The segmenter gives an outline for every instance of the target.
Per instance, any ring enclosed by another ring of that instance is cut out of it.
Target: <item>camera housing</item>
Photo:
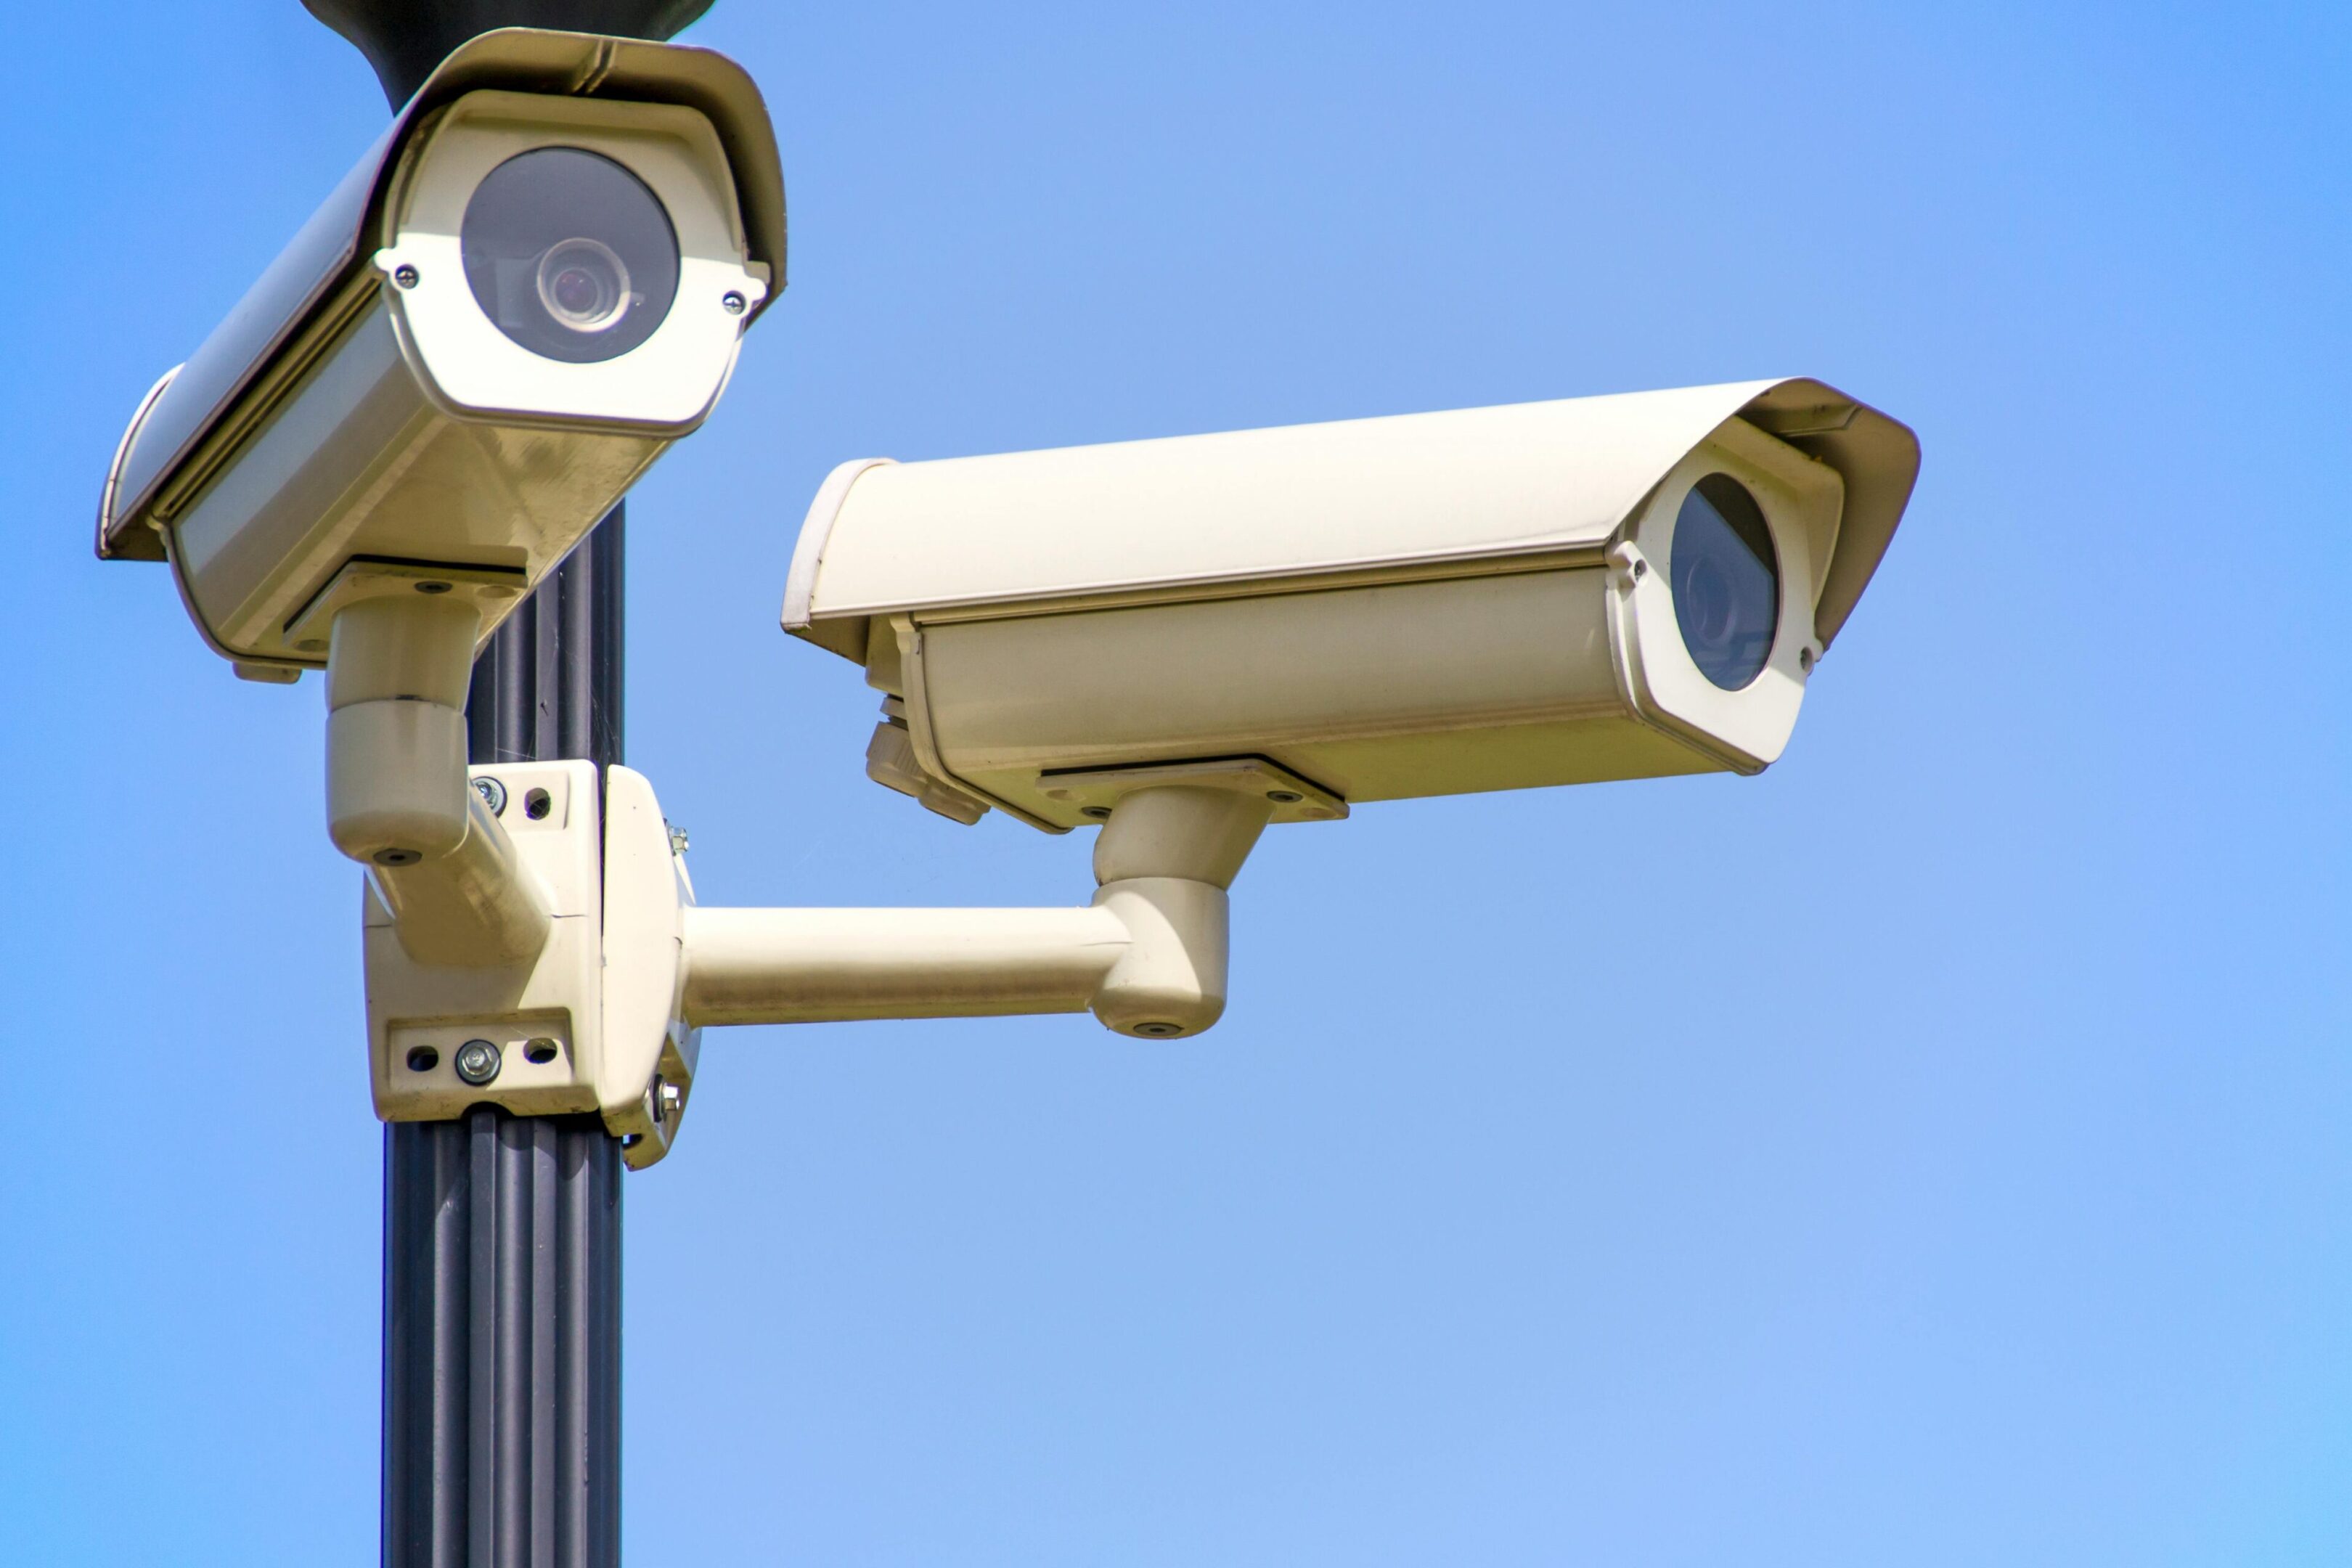
[[[1919,452],[1908,428],[1824,384],[1790,379],[930,462],[856,461],[835,469],[811,507],[793,556],[782,616],[784,629],[860,663],[887,699],[868,773],[964,822],[992,806],[1051,832],[1098,820],[1123,786],[1254,764],[1285,775],[1268,786],[1276,821],[1332,817],[1354,802],[1717,771],[1756,773],[1782,754],[1811,675],[1875,570],[1909,500]]]
[[[249,677],[284,680],[327,663],[336,616],[353,603],[422,590],[470,605],[478,645],[669,445],[701,424],[728,381],[741,331],[782,282],[785,242],[781,177],[766,110],[748,76],[724,58],[698,48],[513,28],[476,37],[447,58],[223,324],[143,401],[119,448],[101,497],[96,548],[102,558],[168,559],[202,635]]]

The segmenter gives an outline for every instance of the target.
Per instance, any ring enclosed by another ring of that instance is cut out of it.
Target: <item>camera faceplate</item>
[[[1671,469],[1610,548],[1612,633],[1627,700],[1640,717],[1676,734],[1736,771],[1751,773],[1779,759],[1793,729],[1811,669],[1822,650],[1812,627],[1820,584],[1835,547],[1845,489],[1837,471],[1737,418],[1726,422]],[[1778,622],[1764,668],[1745,687],[1728,691],[1704,674],[1686,645],[1670,578],[1675,533],[1685,498],[1707,477],[1717,473],[1737,480],[1754,499],[1770,532],[1780,574]]]
[[[394,184],[386,224],[392,237],[373,257],[415,369],[436,400],[457,416],[536,424],[591,422],[681,436],[702,422],[727,382],[744,322],[768,289],[750,262],[725,152],[709,121],[692,110],[666,105],[619,104],[485,89],[458,99],[417,143]],[[639,345],[611,358],[583,362],[549,358],[513,340],[487,314],[467,274],[463,236],[468,205],[484,181],[514,158],[550,148],[574,148],[616,163],[653,193],[675,233],[677,250],[676,291],[660,323]]]

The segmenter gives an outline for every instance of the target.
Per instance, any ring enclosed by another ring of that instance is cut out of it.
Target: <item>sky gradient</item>
[[[1235,887],[1233,1009],[1199,1042],[1148,1047],[1077,1018],[712,1031],[678,1152],[626,1184],[626,1560],[826,1564],[2305,1564],[2352,1559],[2352,1042],[2346,637],[2352,21],[2340,7],[1251,6],[824,6],[722,0],[684,38],[733,54],[768,93],[792,205],[791,288],[750,336],[726,401],[631,500],[627,755],[690,833],[709,903],[1080,902],[1091,836],[947,824],[862,777],[874,700],[853,668],[777,630],[785,563],[809,495],[839,459],[933,457],[1789,374],[1823,378],[1912,424],[1926,457],[1907,521],[1769,773],[1368,806],[1345,824],[1272,831]],[[191,6],[96,1],[17,18],[0,189],[0,484],[18,553],[0,669],[11,726],[0,942],[12,1110],[0,1202],[0,1562],[28,1564],[362,1563],[375,1553],[381,1147],[363,1069],[355,873],[322,833],[320,689],[244,686],[201,647],[161,568],[92,561],[89,524],[108,457],[142,392],[198,342],[382,127],[384,105],[360,56],[288,0]]]

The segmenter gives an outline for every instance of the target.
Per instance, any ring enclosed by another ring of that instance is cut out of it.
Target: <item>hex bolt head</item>
[[[502,815],[508,802],[508,794],[502,783],[497,777],[485,775],[472,780],[473,785],[494,816]]]
[[[466,1042],[456,1053],[453,1065],[459,1078],[467,1084],[478,1087],[488,1084],[498,1077],[502,1065],[501,1052],[496,1045],[487,1040],[476,1039]]]

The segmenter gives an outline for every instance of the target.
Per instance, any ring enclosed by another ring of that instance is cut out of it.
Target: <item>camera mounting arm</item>
[[[513,842],[485,798],[467,784],[465,702],[482,617],[477,606],[446,580],[360,575],[361,594],[334,613],[327,676],[327,798],[330,836],[343,853],[369,868],[376,894],[393,914],[401,944],[416,963],[471,970],[513,964],[537,958],[551,934],[546,894],[517,859]]]
[[[1162,784],[1126,794],[1111,810],[1095,850],[1096,893],[1089,907],[1030,910],[688,909],[683,913],[680,996],[688,1024],[750,1024],[1092,1011],[1113,1030],[1151,1039],[1194,1035],[1217,1021],[1226,998],[1229,886],[1273,813],[1264,795],[1197,784]]]
[[[386,1120],[441,1120],[486,1100],[525,1113],[598,1112],[638,1167],[666,1154],[691,1091],[703,1026],[1092,1012],[1110,1029],[1145,1039],[1189,1037],[1214,1024],[1226,1002],[1229,886],[1276,809],[1253,765],[1133,771],[1108,792],[1091,904],[1056,909],[734,909],[698,907],[682,851],[643,774],[577,762],[476,766],[459,812],[434,734],[447,724],[425,699],[381,697],[377,684],[330,689],[361,693],[331,714],[331,816],[340,847],[371,863],[364,948],[376,1111]],[[346,610],[355,655],[382,617],[404,629],[404,649],[457,633],[405,606],[362,618]],[[380,839],[424,823],[455,843],[413,861],[386,865]],[[394,740],[371,751],[376,729],[397,730]]]

